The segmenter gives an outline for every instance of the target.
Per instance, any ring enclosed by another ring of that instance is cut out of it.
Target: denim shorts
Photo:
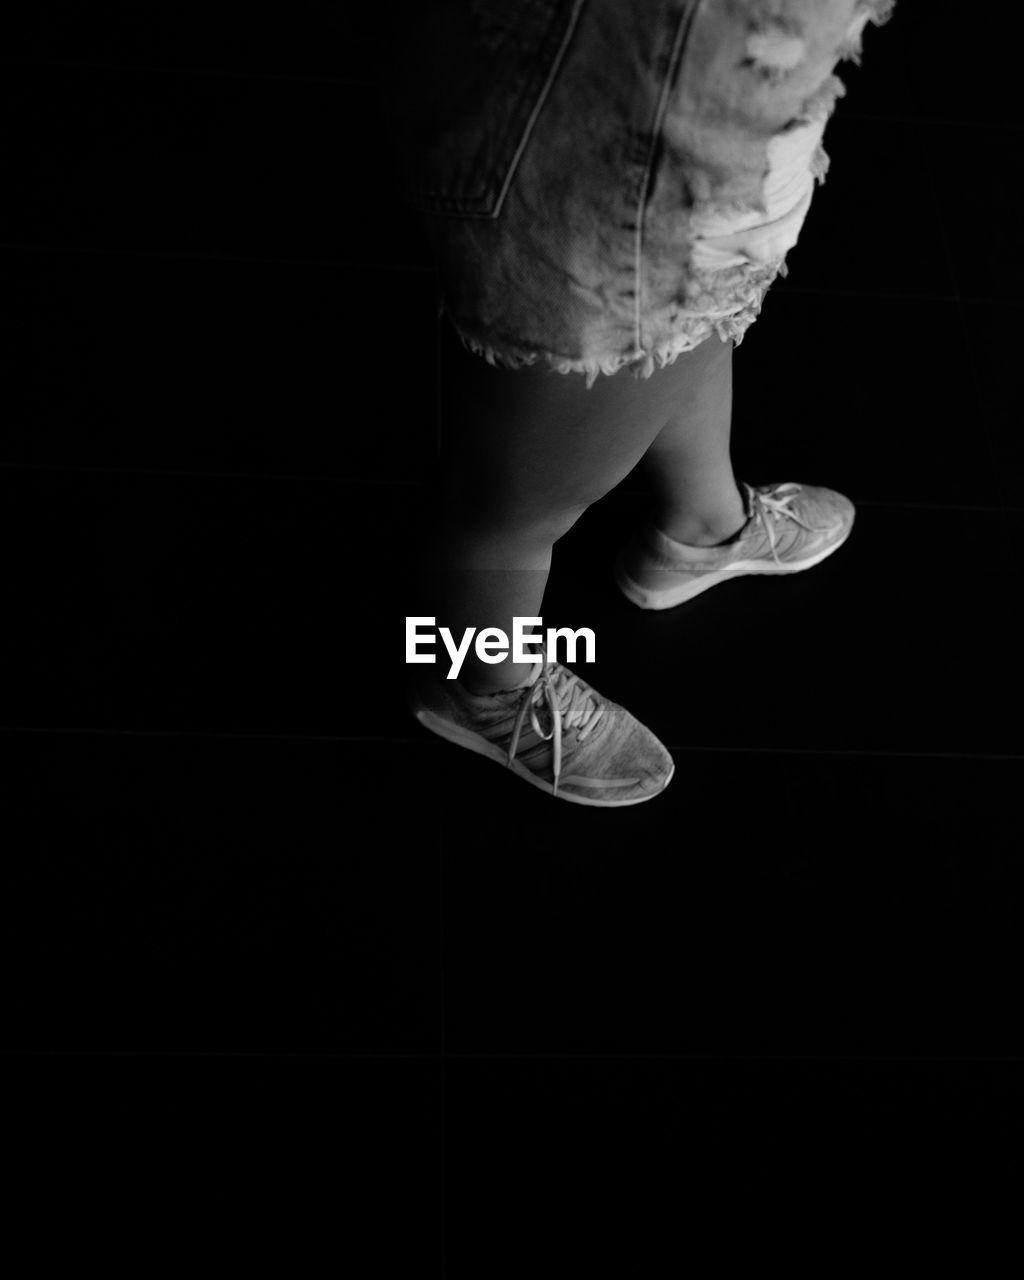
[[[845,86],[833,72],[842,58],[859,62],[864,27],[888,20],[895,0],[423,0],[396,36],[381,79],[380,105],[392,144],[398,192],[421,218],[438,266],[441,308],[469,349],[508,369],[541,362],[562,373],[584,373],[587,385],[624,367],[644,378],[713,334],[737,343],[758,314],[765,292],[784,266],[829,163],[822,142],[825,124]]]

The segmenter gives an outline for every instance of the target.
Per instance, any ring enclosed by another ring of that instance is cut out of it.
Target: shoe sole
[[[411,707],[415,719],[426,729],[450,742],[494,761],[532,785],[559,799],[590,807],[627,807],[646,802],[662,794],[672,780],[675,770],[674,763],[661,789],[650,794],[623,800],[601,800],[582,797],[563,790],[555,792],[552,784],[537,776],[517,760],[508,761],[506,752],[467,729],[461,728],[444,719],[428,708],[416,698],[412,698]]]
[[[614,574],[617,586],[632,603],[645,610],[665,610],[687,601],[716,585],[736,577],[754,574],[795,573],[816,566],[842,546],[849,536],[849,530],[841,539],[802,561],[779,566],[761,561],[739,561],[725,569],[711,572],[691,581],[657,593],[646,590],[629,577],[619,560],[615,563]]]

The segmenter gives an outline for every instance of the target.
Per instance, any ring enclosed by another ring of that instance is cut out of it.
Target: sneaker
[[[638,804],[663,792],[675,771],[672,757],[655,735],[622,707],[605,698],[561,663],[537,661],[526,685],[492,695],[472,695],[457,681],[427,677],[412,685],[409,705],[420,724],[443,738],[503,764],[526,781],[559,798],[583,805],[613,807]]]
[[[676,542],[648,522],[619,556],[614,568],[616,582],[626,597],[641,608],[655,610],[669,609],[722,582],[746,574],[801,571],[817,565],[841,546],[853,527],[855,508],[850,500],[831,489],[788,483],[755,487],[744,483],[747,520],[738,533],[726,543],[706,548]]]

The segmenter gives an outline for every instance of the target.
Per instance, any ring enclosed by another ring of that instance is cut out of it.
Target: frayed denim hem
[[[517,370],[540,363],[558,374],[584,374],[586,390],[590,390],[600,375],[613,376],[625,369],[635,378],[650,378],[656,370],[665,368],[715,334],[721,340],[739,346],[747,330],[759,316],[765,296],[776,278],[788,276],[788,267],[784,259],[742,272],[740,280],[733,279],[724,287],[714,279],[715,275],[728,273],[696,272],[693,279],[699,280],[704,309],[699,313],[676,312],[662,327],[673,331],[644,350],[589,357],[572,358],[508,343],[497,344],[491,339],[482,337],[461,326],[445,305],[443,294],[438,294],[438,318],[447,318],[465,349],[497,368]]]
[[[585,389],[590,390],[600,375],[613,376],[625,369],[635,378],[650,378],[657,369],[665,368],[715,334],[724,342],[731,341],[738,347],[746,331],[757,317],[763,299],[759,298],[741,310],[724,315],[692,317],[680,331],[658,343],[650,350],[639,353],[628,352],[610,356],[573,359],[542,351],[529,351],[506,346],[501,348],[464,330],[448,316],[465,350],[485,359],[492,367],[516,370],[540,363],[553,372],[564,374],[577,373],[585,376]]]

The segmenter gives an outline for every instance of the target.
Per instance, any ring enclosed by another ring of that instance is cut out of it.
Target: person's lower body
[[[541,617],[554,544],[592,504],[617,485],[638,463],[651,488],[651,520],[625,554],[618,580],[628,598],[645,608],[668,608],[738,572],[768,572],[767,535],[775,568],[791,571],[817,563],[843,543],[853,523],[852,504],[825,489],[808,493],[818,525],[803,522],[791,496],[771,507],[768,495],[745,497],[734,475],[729,449],[732,397],[732,344],[714,337],[647,380],[615,375],[587,390],[581,380],[561,377],[544,368],[513,371],[491,367],[461,351],[449,391],[435,525],[425,541],[422,607],[455,637],[493,627],[511,637],[515,618]],[[527,780],[581,804],[633,805],[660,793],[672,778],[672,759],[649,729],[557,664],[515,660],[514,653],[488,662],[468,647],[453,686],[435,665],[419,672],[413,706],[421,723],[451,740],[511,765]],[[548,720],[548,735],[537,721],[534,705]]]
[[[652,489],[652,517],[620,556],[615,579],[640,608],[670,608],[739,573],[795,571],[818,563],[843,543],[853,522],[852,503],[832,491],[788,483],[756,488],[736,481],[730,458],[732,355],[792,249],[828,161],[821,144],[825,123],[844,86],[832,72],[840,58],[857,56],[865,24],[887,19],[893,0],[738,0],[727,5],[691,0],[652,0],[626,7],[613,0],[542,0],[531,17],[484,0],[470,30],[459,16],[441,42],[448,69],[425,87],[414,83],[420,48],[396,78],[411,94],[401,120],[410,127],[423,103],[452,83],[435,132],[408,129],[420,169],[412,183],[438,260],[444,310],[468,351],[446,393],[439,522],[430,539],[424,588],[428,611],[455,636],[490,626],[511,635],[513,618],[541,617],[553,545],[587,509],[640,463]],[[456,682],[422,673],[413,709],[426,727],[496,759],[522,751],[528,778],[557,791],[563,744],[571,761],[565,794],[586,803],[632,803],[658,793],[671,777],[671,760],[652,733],[555,663],[486,660],[470,650]],[[476,94],[488,97],[488,111],[472,110]],[[616,752],[609,726],[627,746]]]
[[[731,422],[731,343],[714,338],[652,378],[606,377],[592,388],[542,367],[514,371],[490,366],[461,350],[453,351],[456,373],[448,385],[436,523],[425,544],[422,607],[455,637],[493,626],[511,637],[515,618],[542,617],[553,547],[590,505],[612,489],[643,459],[653,481],[657,515],[667,528],[707,545],[726,539],[744,524],[743,502],[732,473],[728,447]],[[453,688],[436,665],[419,671],[414,706],[421,723],[455,741],[514,766],[524,778],[581,804],[632,805],[662,792],[674,772],[670,755],[646,727],[556,663],[484,660],[469,648]],[[549,733],[558,735],[557,749],[536,718],[537,712],[549,719]],[[524,714],[536,702],[533,722]]]

